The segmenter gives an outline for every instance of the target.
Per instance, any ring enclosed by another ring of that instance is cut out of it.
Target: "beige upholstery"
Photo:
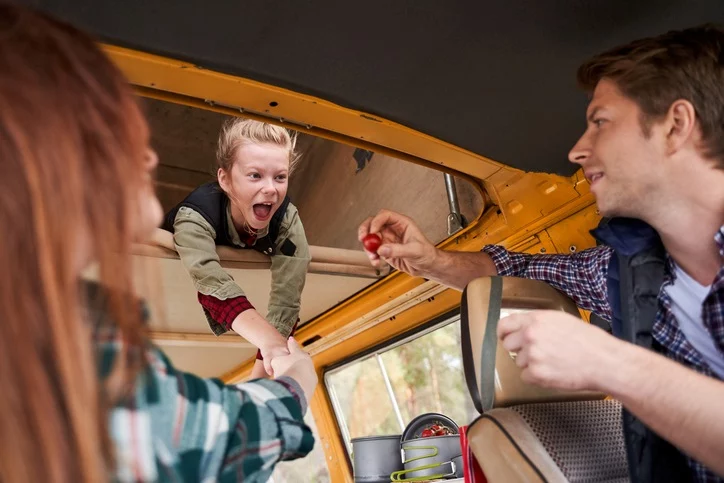
[[[388,265],[380,269],[373,268],[364,252],[360,250],[348,250],[328,247],[310,246],[311,262],[308,271],[310,273],[347,275],[361,277],[379,278],[388,274],[391,269]],[[222,267],[233,269],[253,269],[268,270],[271,266],[269,257],[254,250],[242,250],[224,246],[218,246],[217,251]],[[155,230],[150,240],[145,244],[138,244],[133,246],[133,254],[137,255],[160,258],[179,259],[173,240],[173,234],[160,228]]]
[[[489,483],[546,482],[600,482],[615,483],[629,481],[628,477],[621,421],[621,405],[615,400],[593,400],[572,402],[533,404],[490,410],[469,426],[467,433],[470,447]]]
[[[488,482],[492,483],[499,482],[521,483],[526,482],[542,482],[561,483],[566,481],[565,477],[527,424],[516,412],[510,409],[493,409],[477,419],[468,427],[467,434],[469,447],[475,456]]]
[[[540,309],[559,310],[578,316],[579,312],[572,300],[543,282],[509,277],[487,277],[472,281],[464,292],[461,311],[463,358],[466,381],[475,405],[482,414],[467,429],[469,446],[490,483],[543,482],[625,482],[628,478],[621,423],[621,405],[616,401],[604,399],[604,395],[597,393],[547,390],[523,383],[513,355],[502,348],[496,334],[501,309]]]
[[[466,381],[473,400],[479,413],[493,408],[533,402],[575,400],[603,398],[603,394],[583,392],[569,392],[545,389],[524,383],[519,376],[521,371],[515,363],[513,356],[503,348],[496,334],[501,308],[514,309],[538,309],[559,310],[580,317],[580,313],[573,301],[544,282],[512,277],[485,277],[474,280],[466,287],[462,302],[462,323],[463,359]],[[487,362],[492,363],[495,367],[483,367]]]

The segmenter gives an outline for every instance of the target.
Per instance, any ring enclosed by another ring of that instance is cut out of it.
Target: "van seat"
[[[562,482],[629,482],[621,420],[621,404],[614,400],[601,400],[530,404],[490,410],[475,420],[467,430],[469,445],[489,483],[502,482]]]
[[[629,482],[623,435],[621,407],[619,402],[595,392],[567,391],[544,389],[524,383],[521,378],[521,369],[515,364],[514,355],[507,352],[497,337],[497,324],[504,309],[540,309],[557,310],[581,317],[574,302],[565,295],[541,281],[508,277],[487,277],[473,280],[464,291],[461,309],[461,327],[463,362],[466,382],[475,406],[481,414],[467,429],[468,445],[489,483],[550,482]]]

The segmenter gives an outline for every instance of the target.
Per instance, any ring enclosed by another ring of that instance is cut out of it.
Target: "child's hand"
[[[287,376],[292,378],[299,383],[305,395],[307,401],[310,401],[316,387],[318,380],[317,374],[315,370],[310,356],[302,349],[294,338],[290,337],[288,341],[289,354],[285,356],[280,356],[274,359],[272,363],[276,377]]]
[[[274,358],[289,355],[289,351],[287,347],[280,345],[274,345],[264,348],[260,348],[261,354],[263,358],[264,369],[270,377],[274,377],[274,371],[272,366],[272,362]]]

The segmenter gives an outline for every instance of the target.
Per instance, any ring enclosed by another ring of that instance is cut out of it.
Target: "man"
[[[511,253],[498,246],[486,246],[481,253],[446,252],[435,248],[409,218],[385,210],[359,226],[360,240],[368,233],[379,233],[384,241],[377,254],[367,253],[375,266],[380,257],[397,269],[459,289],[475,278],[494,274],[542,279],[571,296],[579,305],[610,320],[614,336],[560,312],[536,311],[510,316],[500,322],[498,334],[507,350],[515,352],[525,380],[546,387],[600,391],[616,397],[624,406],[624,429],[631,476],[634,481],[724,481],[724,342],[724,29],[709,26],[668,33],[654,38],[640,40],[596,56],[578,69],[578,82],[593,96],[587,110],[587,130],[570,152],[569,159],[582,167],[602,215],[613,218],[593,232],[605,245],[572,255],[530,255]]]

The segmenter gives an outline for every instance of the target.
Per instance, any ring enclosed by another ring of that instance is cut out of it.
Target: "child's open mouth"
[[[254,214],[260,221],[264,221],[269,218],[271,213],[272,207],[272,203],[260,203],[253,205],[253,210]]]

